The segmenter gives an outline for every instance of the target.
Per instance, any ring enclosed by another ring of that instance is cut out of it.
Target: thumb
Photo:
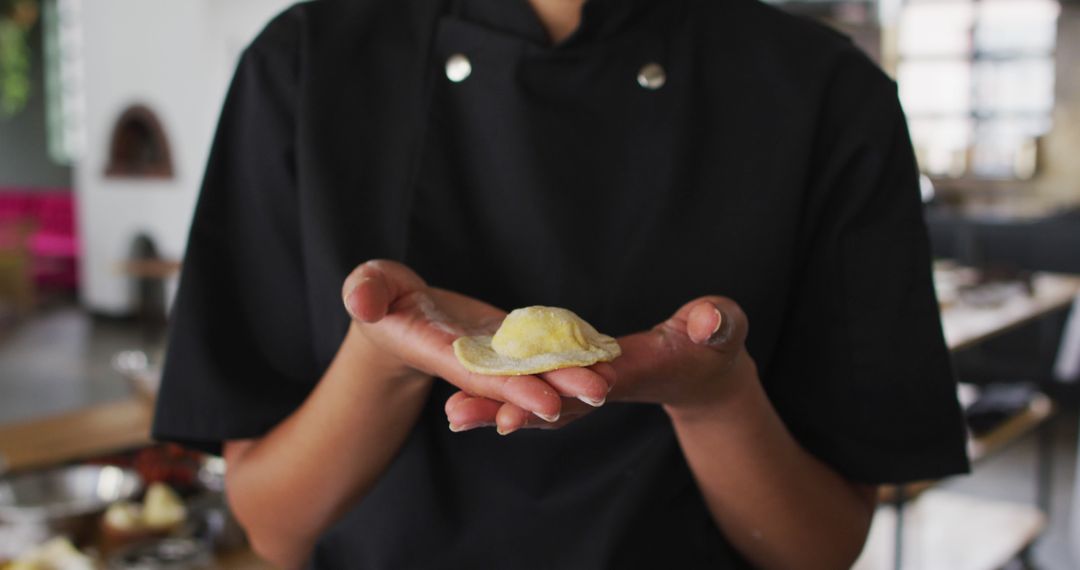
[[[389,311],[396,300],[412,292],[426,289],[426,284],[416,273],[402,263],[386,260],[372,260],[359,265],[345,280],[342,291],[343,299],[346,309],[354,319],[364,322],[373,323],[382,319]]]
[[[709,296],[697,299],[687,304],[677,312],[675,318],[685,318],[686,334],[694,344],[708,347],[719,352],[728,352],[737,351],[744,343],[748,333],[748,322],[746,316],[737,303],[726,297]]]

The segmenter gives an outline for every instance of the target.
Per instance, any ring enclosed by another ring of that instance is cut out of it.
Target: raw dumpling
[[[555,307],[533,306],[514,310],[509,313],[494,336],[459,337],[453,344],[455,355],[466,369],[481,374],[505,376],[535,374],[562,368],[584,366],[613,360],[622,353],[616,340],[600,333],[588,323],[569,310]]]

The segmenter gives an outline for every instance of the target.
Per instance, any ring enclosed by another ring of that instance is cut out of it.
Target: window
[[[993,178],[1029,178],[1035,173],[1037,138],[1050,131],[1054,97],[1056,26],[1060,7],[1057,0],[909,0],[901,7],[897,29],[898,57],[897,80],[922,170],[933,176]]]
[[[46,96],[49,152],[55,162],[70,165],[81,156],[84,137],[84,79],[83,74],[81,20],[82,0],[45,0],[42,5],[43,9]]]

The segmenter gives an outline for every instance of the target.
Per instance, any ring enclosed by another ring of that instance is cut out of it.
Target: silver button
[[[659,64],[655,62],[651,62],[644,65],[640,70],[637,76],[637,80],[640,86],[649,90],[657,90],[664,86],[666,82],[666,73],[663,67]]]
[[[445,71],[447,77],[451,82],[459,83],[463,81],[471,75],[472,69],[470,60],[463,54],[458,53],[450,56],[446,62]]]

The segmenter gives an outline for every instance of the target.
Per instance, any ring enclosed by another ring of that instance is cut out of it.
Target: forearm
[[[312,393],[296,412],[261,439],[251,442],[232,442],[225,448],[228,463],[227,492],[229,501],[259,553],[284,568],[299,567],[304,561],[318,536],[348,508],[373,487],[407,438],[424,404],[432,379],[418,375],[401,377],[396,370],[378,368],[376,349],[352,326],[335,359]]]
[[[740,389],[721,403],[692,409],[667,409],[686,458],[713,517],[734,546],[756,566],[764,568],[847,568],[852,564],[863,546],[873,513],[872,488],[853,485],[802,448],[789,433],[766,397],[751,359],[743,351],[730,380],[739,382]]]

